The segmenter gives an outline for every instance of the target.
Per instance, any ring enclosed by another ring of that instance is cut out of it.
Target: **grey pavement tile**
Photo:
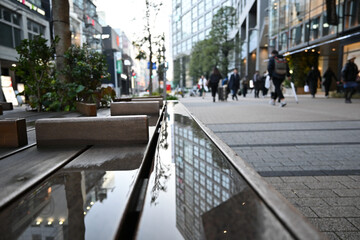
[[[302,168],[304,166],[311,166],[310,162],[306,161],[281,161],[281,165],[282,164],[285,166],[300,166]]]
[[[329,240],[341,240],[341,238],[340,238],[333,232],[323,232],[324,236],[325,234],[326,236]]]
[[[303,170],[308,171],[316,171],[327,170],[325,171],[330,170],[334,170],[334,168],[330,166],[326,165],[322,165],[314,166],[316,165],[311,165],[309,166],[300,166]]]
[[[273,170],[269,167],[254,167],[254,169],[258,172],[270,172]]]
[[[341,238],[339,239],[346,240],[359,240],[360,238],[360,232],[336,232],[336,234]]]
[[[349,206],[343,206],[339,207],[311,207],[311,208],[318,216],[323,218],[330,217],[360,217],[360,210],[355,207]]]
[[[288,177],[281,177],[284,182],[318,182],[317,178],[316,178],[312,176],[308,176],[304,177],[298,176],[290,177],[290,176]]]
[[[324,199],[318,198],[287,198],[287,200],[295,206],[304,207],[317,207],[315,206],[322,207],[327,207],[330,205],[323,200]]]
[[[338,182],[305,182],[307,183],[303,183],[311,189],[347,189],[347,187]]]
[[[306,217],[318,217],[316,213],[309,207],[295,207]]]
[[[271,167],[284,166],[281,163],[277,162],[253,162],[254,166],[265,167]]]
[[[339,231],[357,231],[357,230],[347,219],[343,218],[308,218],[309,221],[317,228],[322,232]]]
[[[341,184],[342,184],[349,188],[354,189],[359,189],[360,187],[360,182],[341,182]]]
[[[279,189],[281,190],[276,190],[286,198],[292,198],[297,197],[296,192],[292,191],[293,190],[283,189]]]
[[[360,175],[350,175],[347,177],[349,177],[354,180],[360,182]]]
[[[316,197],[336,197],[337,195],[331,190],[322,190],[316,189],[318,190],[297,190],[296,193],[300,198],[305,197],[305,198]]]
[[[300,171],[303,170],[299,167],[295,166],[278,166],[280,167],[275,166],[271,166],[271,169],[275,171]]]
[[[273,183],[283,183],[283,180],[279,177],[266,177],[264,178],[267,182],[272,184]]]
[[[323,198],[323,200],[331,206],[355,206],[359,207],[360,205],[360,197],[338,197],[334,198]]]
[[[331,182],[348,181],[354,181],[353,179],[347,176],[315,176],[316,179],[320,181]]]
[[[302,183],[287,183],[281,182],[283,183],[272,183],[272,186],[276,189],[288,189],[292,190],[305,189],[309,189],[309,187],[308,187]]]
[[[334,189],[333,191],[338,195],[341,197],[360,197],[360,189]]]
[[[349,221],[356,227],[360,230],[360,218],[347,218],[348,222]]]

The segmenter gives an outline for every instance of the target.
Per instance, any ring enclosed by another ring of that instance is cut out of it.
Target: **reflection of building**
[[[107,198],[108,189],[111,188],[112,182],[114,178],[113,174],[102,171],[84,171],[80,172],[68,172],[59,174],[51,178],[51,181],[46,182],[33,191],[24,199],[19,202],[15,202],[12,206],[1,212],[0,219],[2,224],[0,229],[3,239],[79,239],[74,237],[75,235],[78,237],[84,234],[84,217],[90,211],[92,206],[97,202],[101,202]],[[6,232],[6,236],[2,235]]]
[[[18,55],[15,47],[18,46],[23,39],[32,39],[34,35],[43,35],[43,38],[50,39],[50,29],[49,25],[50,9],[49,1],[32,0],[30,1],[2,0],[0,3],[0,75],[6,76],[10,76],[12,80],[14,89],[17,89],[16,81],[14,72],[10,70],[13,64],[16,64]],[[0,101],[5,101],[2,98],[2,94],[0,89]]]
[[[207,212],[227,200],[233,195],[241,190],[244,186],[243,181],[238,176],[234,176],[229,163],[219,152],[211,149],[209,141],[199,128],[200,135],[191,128],[190,119],[181,115],[175,115],[175,132],[174,137],[176,169],[176,215],[177,227],[182,234],[187,239],[199,239],[202,232],[202,228],[201,217],[203,213]]]
[[[322,0],[313,1],[309,0],[269,0],[269,17],[270,21],[269,28],[269,49],[279,49],[281,53],[287,53],[292,56],[306,55],[315,54],[318,59],[319,69],[323,74],[329,66],[339,74],[341,68],[345,63],[347,56],[350,54],[357,56],[357,64],[360,65],[360,0],[343,0],[339,1],[331,0],[328,1]]]

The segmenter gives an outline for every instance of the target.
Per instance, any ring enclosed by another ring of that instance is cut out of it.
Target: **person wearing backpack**
[[[282,83],[285,79],[285,76],[290,77],[289,67],[287,62],[285,58],[281,55],[278,54],[278,51],[274,50],[273,50],[271,54],[272,55],[270,59],[269,58],[268,68],[269,76],[270,76],[275,87],[275,92],[270,103],[271,105],[275,105],[275,102],[278,97],[280,101],[280,107],[282,107],[286,106],[285,98],[284,97],[281,88]]]

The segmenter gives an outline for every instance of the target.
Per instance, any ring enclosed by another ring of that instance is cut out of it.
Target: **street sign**
[[[152,68],[153,70],[156,69],[156,63],[152,63]],[[148,62],[147,69],[150,69],[150,62]]]
[[[116,63],[116,69],[118,74],[121,74],[123,72],[122,69],[122,61],[121,60],[117,60]]]

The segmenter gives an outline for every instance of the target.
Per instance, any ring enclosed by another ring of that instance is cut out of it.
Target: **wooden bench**
[[[0,120],[0,147],[17,147],[24,146],[28,144],[27,133],[26,124],[26,120],[24,119],[3,119],[5,120]]]
[[[159,115],[159,102],[157,101],[139,101],[137,102],[116,102],[111,104],[110,108],[111,116],[115,116],[134,115],[148,115],[149,117],[149,122],[150,126],[154,126],[156,123],[158,119]]]
[[[76,105],[76,110],[80,113],[86,116],[97,116],[97,108],[96,104],[89,103],[77,102]]]
[[[0,102],[0,104],[2,107],[3,111],[9,110],[13,110],[13,104],[9,102]]]
[[[35,125],[37,146],[40,147],[44,146],[61,145],[113,145],[123,144],[146,143],[148,142],[148,117],[144,115],[140,115],[138,116],[99,117],[68,118],[52,119],[41,119],[36,121]]]
[[[159,103],[159,108],[162,108],[163,106],[163,98],[161,97],[141,97],[137,98],[132,98],[133,103],[134,102],[143,101],[158,101]]]

